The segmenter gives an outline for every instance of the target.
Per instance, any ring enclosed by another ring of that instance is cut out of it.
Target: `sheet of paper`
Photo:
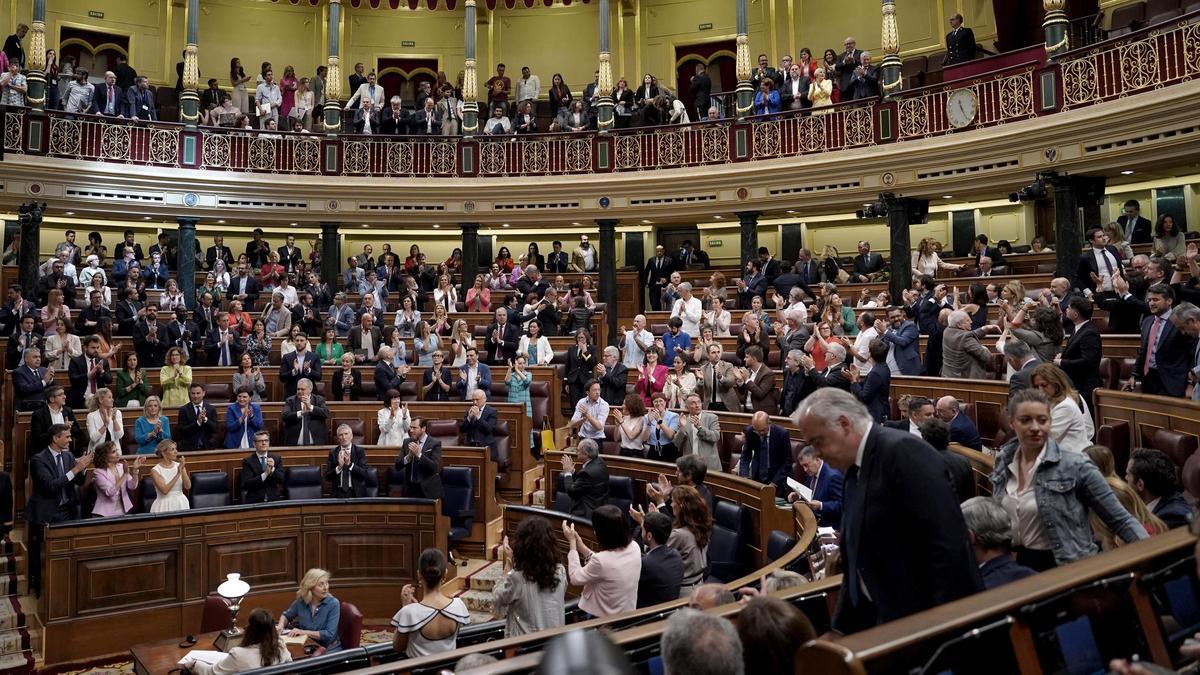
[[[299,644],[303,644],[307,641],[307,636],[300,634],[290,634],[281,636],[285,645]]]
[[[805,501],[809,501],[813,498],[813,494],[812,490],[795,479],[789,477],[786,479],[789,487],[800,495]]]
[[[177,664],[184,665],[191,661],[198,662],[203,662],[209,665],[213,665],[221,661],[226,657],[226,653],[220,651],[208,650],[190,650]]]

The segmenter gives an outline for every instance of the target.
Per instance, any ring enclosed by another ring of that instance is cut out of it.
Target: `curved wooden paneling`
[[[239,572],[253,589],[243,607],[269,607],[276,615],[290,604],[303,574],[312,566],[330,571],[334,596],[357,605],[368,618],[390,616],[401,606],[400,589],[415,579],[416,562],[423,548],[447,549],[449,524],[434,500],[364,499],[354,500],[289,502],[184,512],[158,516],[129,516],[58,524],[48,527],[40,617],[44,625],[45,663],[50,665],[122,651],[132,644],[198,633],[202,601],[232,572]]]

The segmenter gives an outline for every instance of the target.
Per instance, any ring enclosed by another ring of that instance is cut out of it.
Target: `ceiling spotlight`
[[[293,222],[291,224],[290,222],[290,227],[297,227],[299,223]]]
[[[506,228],[510,227],[510,224],[508,223],[504,223],[503,222],[502,227]]]
[[[1122,170],[1124,171],[1120,171],[1121,175],[1131,175],[1135,172],[1132,170]]]
[[[641,222],[644,224],[652,224],[653,221],[645,219],[641,219],[643,220]]]
[[[945,199],[952,199],[953,197],[953,195],[943,195],[942,198]]]
[[[224,224],[227,222],[223,219],[220,219],[216,221],[219,224]]]
[[[143,219],[144,220],[148,221],[151,220],[151,216],[144,216]]]
[[[75,215],[75,212],[73,211],[67,211],[65,214],[69,216]]]
[[[439,224],[436,223],[431,226],[436,229],[439,228],[440,228],[440,224]]]
[[[572,222],[572,225],[577,226],[581,226],[581,223],[579,222]]]
[[[794,214],[797,212],[794,210],[790,210],[790,209],[786,211],[786,213],[790,214]]]
[[[722,220],[724,216],[720,215],[714,215],[713,218],[717,220]]]

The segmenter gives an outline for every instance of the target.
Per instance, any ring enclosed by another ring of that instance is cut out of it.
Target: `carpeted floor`
[[[39,670],[37,675],[134,675],[134,666],[128,656],[105,659],[100,659],[89,662],[67,664]],[[363,645],[374,644],[391,641],[393,628],[382,624],[363,627],[361,640]]]

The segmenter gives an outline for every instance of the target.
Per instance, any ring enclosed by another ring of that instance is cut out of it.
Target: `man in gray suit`
[[[722,347],[718,344],[711,344],[708,349],[708,360],[702,367],[696,391],[700,394],[705,408],[711,410],[741,412],[741,405],[735,383],[735,370],[732,364],[721,359]]]
[[[992,353],[979,340],[989,332],[999,332],[999,327],[992,325],[986,325],[976,330],[971,330],[971,318],[965,311],[955,310],[949,314],[943,340],[943,356],[942,377],[957,379],[985,379],[991,363]]]
[[[699,393],[692,392],[685,401],[685,414],[680,416],[679,429],[673,438],[681,455],[695,455],[700,459],[713,471],[721,471],[722,467],[717,445],[720,438],[719,420],[716,414],[702,410],[702,399]]]

